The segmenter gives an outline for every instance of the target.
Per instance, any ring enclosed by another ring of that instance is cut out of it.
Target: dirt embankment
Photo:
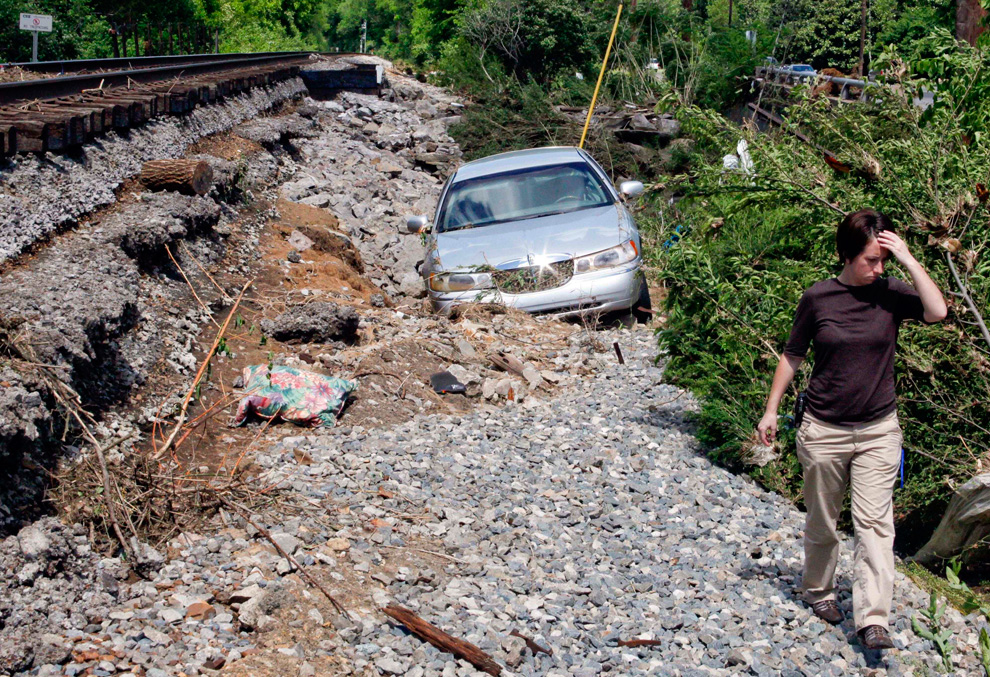
[[[339,422],[355,432],[408,421],[420,414],[453,413],[534,400],[594,369],[593,351],[602,349],[588,329],[494,309],[470,308],[456,318],[438,318],[428,311],[418,271],[423,252],[420,238],[399,232],[406,214],[431,212],[443,178],[460,154],[445,130],[457,117],[457,102],[438,90],[398,77],[385,98],[345,94],[330,102],[305,101],[202,139],[184,151],[211,163],[217,181],[207,197],[149,193],[127,182],[113,195],[114,205],[8,267],[0,280],[0,462],[7,471],[0,481],[1,527],[9,533],[54,508],[71,528],[45,522],[2,543],[3,566],[27,572],[9,579],[0,612],[0,669],[15,672],[43,667],[42,674],[58,674],[62,663],[106,671],[197,670],[246,657],[257,619],[229,591],[245,587],[243,563],[263,559],[266,575],[290,575],[284,583],[301,595],[296,578],[267,540],[241,520],[251,553],[207,594],[199,580],[162,564],[201,538],[194,532],[213,533],[241,511],[278,509],[284,488],[272,483],[253,458],[281,445],[289,449],[302,431],[287,424],[254,419],[241,428],[227,426],[241,395],[232,387],[245,366],[289,366],[356,381],[359,386]],[[232,617],[210,632],[190,637],[174,620],[205,611],[200,602]],[[430,375],[447,369],[468,387],[465,395],[438,395],[430,385]],[[119,641],[133,624],[155,648],[139,656]],[[520,368],[508,373],[494,366],[493,358],[510,353]],[[154,613],[107,610],[129,598],[131,609],[146,608],[140,598],[153,605]],[[262,617],[280,606],[272,596]],[[18,167],[18,182],[31,174]]]

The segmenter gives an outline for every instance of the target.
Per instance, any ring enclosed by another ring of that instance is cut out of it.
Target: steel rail
[[[131,83],[150,83],[183,76],[193,76],[266,65],[278,62],[300,61],[308,58],[311,52],[279,53],[257,54],[232,59],[222,55],[213,55],[213,60],[194,63],[181,63],[172,65],[51,78],[45,78],[16,82],[0,83],[0,106],[41,99],[49,99],[78,94],[85,89],[127,86]]]
[[[279,56],[289,58],[295,56],[305,56],[319,52],[303,51],[298,52],[234,53],[215,53],[176,55],[162,55],[135,57],[68,60],[61,60],[31,63],[25,62],[0,63],[0,68],[15,67],[31,72],[55,74],[77,73],[81,71],[96,70],[130,70],[153,67],[207,62],[222,59],[244,59],[267,56]],[[354,53],[318,53],[327,56],[354,56]]]

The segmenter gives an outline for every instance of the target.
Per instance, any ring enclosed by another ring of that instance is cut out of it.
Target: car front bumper
[[[571,276],[570,280],[562,286],[547,290],[520,294],[511,294],[492,289],[485,289],[451,293],[429,292],[434,311],[447,315],[454,306],[469,303],[495,303],[532,313],[547,313],[559,316],[583,315],[630,309],[638,301],[643,275],[640,266],[642,261],[638,259],[629,264],[613,269]]]

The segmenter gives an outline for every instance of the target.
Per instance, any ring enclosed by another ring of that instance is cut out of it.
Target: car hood
[[[526,260],[530,256],[546,256],[558,260],[594,253],[617,245],[629,238],[631,233],[620,213],[618,204],[590,209],[443,233],[436,235],[436,253],[439,260],[437,269],[446,270],[461,269],[487,265],[499,267]]]

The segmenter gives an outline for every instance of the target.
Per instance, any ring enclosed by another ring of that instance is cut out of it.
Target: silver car
[[[640,235],[622,199],[643,192],[642,182],[625,181],[617,192],[603,170],[587,152],[573,147],[556,147],[502,153],[462,165],[446,182],[431,226],[425,216],[408,217],[407,226],[411,232],[429,232],[425,262],[421,269],[434,309],[446,314],[454,305],[473,302],[499,303],[530,312],[572,315],[649,308],[649,293],[642,273]]]

